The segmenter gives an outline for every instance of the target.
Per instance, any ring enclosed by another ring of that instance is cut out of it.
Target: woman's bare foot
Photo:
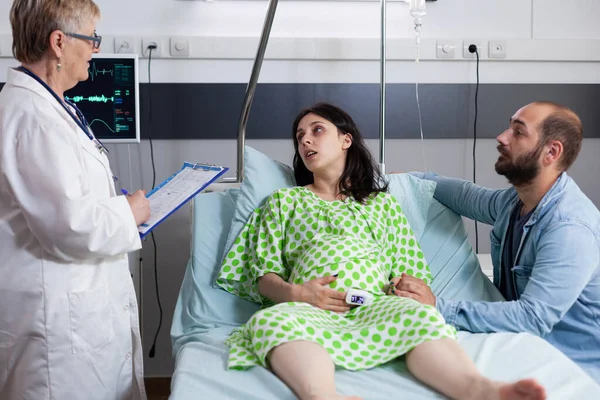
[[[512,384],[505,384],[500,387],[498,393],[499,397],[498,398],[502,400],[542,400],[546,399],[546,395],[545,390],[538,382],[533,379],[525,379]]]
[[[308,400],[362,400],[362,398],[355,396],[346,396],[335,395],[331,396],[318,396],[312,397]]]
[[[495,382],[483,377],[474,381],[470,388],[469,400],[542,400],[546,399],[546,394],[544,388],[533,379],[526,379],[513,383]]]

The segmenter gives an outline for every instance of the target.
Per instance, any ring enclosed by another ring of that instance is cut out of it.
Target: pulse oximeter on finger
[[[345,300],[347,304],[360,306],[365,305],[371,304],[373,300],[373,296],[368,292],[363,290],[355,289],[351,289],[347,292]]]

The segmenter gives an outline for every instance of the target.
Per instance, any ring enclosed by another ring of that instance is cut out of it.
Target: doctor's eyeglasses
[[[97,35],[95,31],[93,36],[84,35],[70,32],[65,32],[66,35],[75,38],[84,40],[88,40],[93,42],[94,49],[99,49],[102,41],[102,37]]]

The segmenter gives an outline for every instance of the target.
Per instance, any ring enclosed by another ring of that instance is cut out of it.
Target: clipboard
[[[184,162],[183,166],[174,174],[161,183],[146,195],[150,203],[151,214],[149,219],[137,228],[142,239],[161,223],[200,192],[204,190],[227,171],[228,167],[223,167],[205,164]]]

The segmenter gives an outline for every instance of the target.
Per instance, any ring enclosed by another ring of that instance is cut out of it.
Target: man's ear
[[[558,161],[562,155],[564,150],[563,143],[557,140],[555,140],[550,142],[545,150],[543,157],[543,161],[544,165],[550,165]]]

